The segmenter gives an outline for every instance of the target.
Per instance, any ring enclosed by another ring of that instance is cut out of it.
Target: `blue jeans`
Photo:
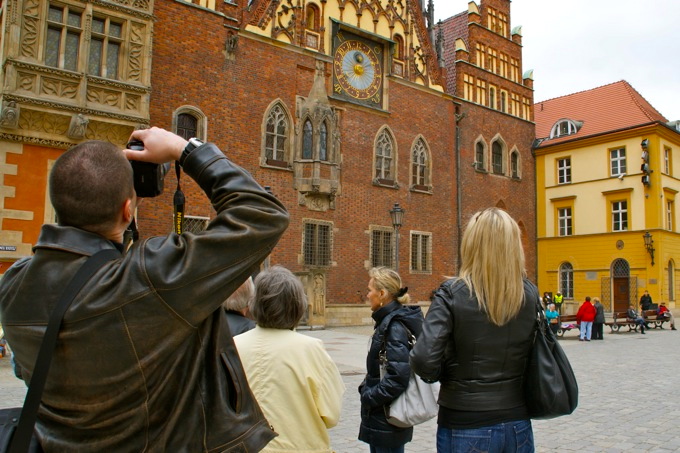
[[[486,427],[470,429],[450,429],[438,427],[437,434],[437,453],[458,453],[477,452],[500,453],[531,453],[535,452],[533,433],[530,420],[512,421]]]
[[[580,326],[579,324],[580,335],[580,339],[582,340],[584,339],[591,340],[593,321],[589,322],[581,321]]]
[[[404,453],[405,449],[403,445],[399,447],[378,447],[373,445],[369,445],[370,449],[370,453]]]

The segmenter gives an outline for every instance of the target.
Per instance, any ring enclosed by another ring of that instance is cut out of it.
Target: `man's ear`
[[[127,224],[131,223],[134,215],[134,207],[132,199],[128,198],[124,203],[122,209],[122,217],[123,221]]]

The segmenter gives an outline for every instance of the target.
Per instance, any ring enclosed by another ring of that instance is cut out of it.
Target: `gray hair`
[[[249,306],[254,297],[255,290],[252,277],[248,277],[248,279],[233,293],[229,296],[223,304],[223,307],[228,310],[235,311],[241,311]]]
[[[307,309],[307,298],[301,282],[294,274],[287,269],[277,265],[263,271],[255,278],[255,298],[250,304],[250,312],[258,326],[267,328],[288,329],[295,328]]]

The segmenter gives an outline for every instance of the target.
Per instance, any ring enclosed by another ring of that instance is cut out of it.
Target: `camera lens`
[[[132,140],[127,143],[127,149],[133,150],[137,150],[139,151],[144,150],[144,144],[142,141],[138,140]]]

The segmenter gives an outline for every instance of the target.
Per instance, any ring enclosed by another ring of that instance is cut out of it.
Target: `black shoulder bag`
[[[40,403],[56,342],[65,312],[75,297],[84,285],[103,264],[120,256],[120,252],[115,249],[107,249],[98,252],[91,256],[81,267],[71,280],[62,294],[51,314],[46,331],[37,358],[23,407],[0,409],[0,453],[10,453],[43,452],[34,434],[34,428]]]
[[[575,409],[578,403],[578,388],[577,381],[568,359],[547,322],[537,293],[534,298],[536,305],[536,330],[532,349],[529,356],[525,377],[525,397],[530,419],[548,419],[571,414]],[[531,301],[532,297],[528,294],[527,299]]]

